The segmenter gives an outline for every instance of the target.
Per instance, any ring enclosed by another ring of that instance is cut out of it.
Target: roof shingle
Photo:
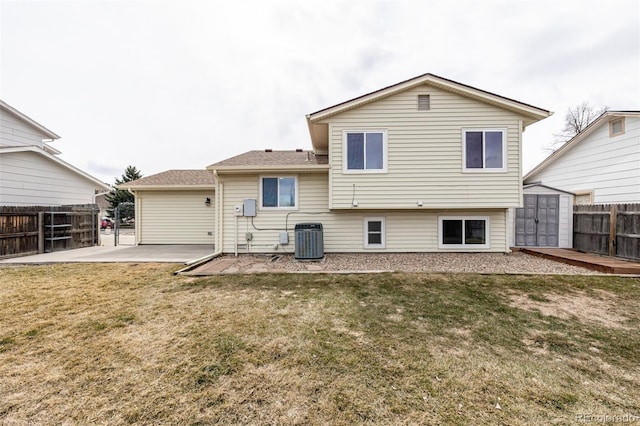
[[[119,186],[129,187],[150,186],[194,186],[207,185],[214,186],[215,183],[213,174],[206,170],[168,170],[163,172],[138,179],[133,181],[127,182]]]
[[[307,166],[328,165],[328,155],[316,155],[311,151],[283,151],[267,150],[263,151],[253,150],[224,160],[213,164],[208,167],[214,169],[220,167],[248,167],[253,166],[257,167],[264,166]]]

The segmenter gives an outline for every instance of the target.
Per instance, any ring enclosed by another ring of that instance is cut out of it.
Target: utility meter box
[[[281,245],[285,245],[289,243],[289,241],[288,232],[280,232],[279,237],[279,242]]]
[[[243,216],[248,217],[255,217],[256,215],[256,199],[244,199],[243,208]]]

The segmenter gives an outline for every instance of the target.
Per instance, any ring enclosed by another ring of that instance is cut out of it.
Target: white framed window
[[[439,228],[439,248],[448,249],[446,248],[473,249],[489,248],[489,218],[480,216],[442,216],[438,218]]]
[[[298,180],[296,176],[260,176],[260,205],[262,209],[288,209],[292,210],[298,208]]]
[[[463,171],[468,172],[481,172],[486,171],[493,172],[506,171],[506,137],[507,133],[506,129],[463,129]]]
[[[621,118],[614,119],[609,122],[609,131],[610,137],[613,137],[621,135],[625,133],[625,126],[624,117],[619,117]]]
[[[343,133],[343,150],[344,154],[343,163],[343,171],[346,173],[385,173],[387,169],[387,134],[386,130],[368,130],[364,131],[354,130],[345,130]]]
[[[364,248],[385,248],[385,217],[364,217]]]

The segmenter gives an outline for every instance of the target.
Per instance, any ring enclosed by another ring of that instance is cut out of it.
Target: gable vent
[[[426,94],[422,94],[418,95],[418,110],[430,110],[430,95]]]

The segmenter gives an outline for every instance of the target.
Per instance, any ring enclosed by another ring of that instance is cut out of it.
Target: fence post
[[[94,208],[92,206],[91,211],[91,245],[92,247],[96,245],[96,213]]]
[[[609,256],[616,256],[616,246],[615,248],[616,240],[617,216],[617,205],[611,203],[610,208],[610,219],[609,242],[609,248],[608,252]]]
[[[44,243],[45,239],[44,232],[45,232],[44,227],[44,212],[39,212],[37,213],[38,231],[38,253],[40,254],[44,253]]]

